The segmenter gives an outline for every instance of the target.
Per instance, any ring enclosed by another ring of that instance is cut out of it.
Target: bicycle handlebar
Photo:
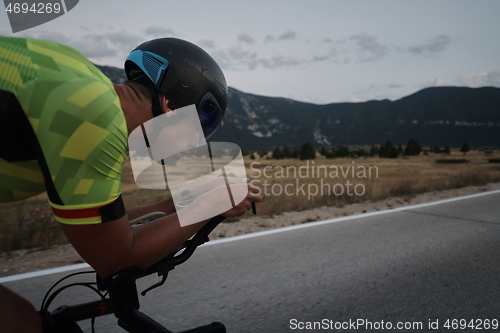
[[[153,265],[146,269],[133,268],[129,268],[114,274],[104,280],[97,275],[97,281],[99,290],[108,290],[108,288],[115,284],[121,284],[136,280],[143,277],[156,273],[160,276],[165,276],[177,266],[188,260],[192,255],[198,246],[202,245],[209,240],[208,236],[221,222],[225,220],[225,217],[219,215],[213,218],[202,227],[193,237],[178,248]],[[152,289],[148,289],[143,292],[143,295]],[[164,280],[158,285],[154,285],[157,287],[163,284]]]
[[[189,244],[187,245],[185,250],[178,256],[174,257],[176,266],[181,264],[188,260],[194,252],[197,247],[208,241],[209,241],[208,236],[221,222],[225,220],[225,217],[219,215],[213,218],[204,226],[196,233],[192,240],[188,240]]]
[[[100,294],[102,298],[97,301],[71,306],[62,306],[50,313],[48,307],[52,300],[64,287],[56,291],[49,299],[46,308],[43,303],[40,313],[44,327],[44,332],[81,332],[76,321],[113,313],[118,319],[118,324],[128,332],[143,333],[172,333],[163,326],[139,311],[139,301],[136,280],[155,273],[162,277],[161,281],[142,292],[143,297],[149,291],[160,286],[165,282],[169,272],[189,259],[197,247],[208,241],[208,236],[220,222],[226,218],[221,216],[216,216],[208,222],[189,240],[155,264],[146,269],[134,268],[128,268],[112,275],[104,280],[96,274],[97,288],[102,291],[108,291],[108,297],[102,295],[94,288],[96,292]],[[226,333],[225,325],[217,322],[182,332],[183,333]]]
[[[226,218],[221,216],[216,216],[204,225],[191,239],[186,241],[183,245],[147,269],[129,268],[115,274],[103,280],[97,274],[97,285],[99,290],[105,290],[109,292],[109,298],[112,311],[118,319],[118,325],[130,332],[170,332],[157,323],[152,319],[138,311],[139,307],[139,302],[136,284],[137,279],[156,273],[162,277],[161,281],[148,288],[141,293],[143,296],[149,291],[160,286],[165,282],[169,272],[179,265],[188,260],[193,254],[197,247],[208,241],[208,235]],[[198,332],[225,333],[225,326],[217,322],[210,325],[204,326],[185,332],[193,333]]]

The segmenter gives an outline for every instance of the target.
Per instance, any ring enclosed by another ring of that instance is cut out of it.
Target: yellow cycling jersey
[[[121,173],[127,150],[127,131],[125,119],[112,83],[89,61],[75,49],[54,42],[23,38],[0,37],[0,202],[10,202],[27,198],[46,191],[56,219],[61,223],[80,224],[98,223],[119,218],[125,213],[121,196]]]

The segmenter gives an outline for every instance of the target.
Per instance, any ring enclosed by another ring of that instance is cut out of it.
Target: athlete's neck
[[[132,86],[125,84],[114,85],[115,90],[120,100],[121,108],[125,116],[127,127],[128,133],[130,133],[136,128],[140,125],[149,120],[152,119],[151,108],[151,102],[135,91]]]

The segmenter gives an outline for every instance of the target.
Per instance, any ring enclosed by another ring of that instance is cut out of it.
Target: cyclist
[[[196,106],[206,139],[219,127],[227,105],[227,85],[221,69],[210,55],[192,43],[174,38],[165,38],[145,42],[132,51],[124,65],[129,80],[124,84],[115,85],[79,52],[67,46],[48,41],[25,38],[0,37],[0,185],[0,202],[10,202],[27,198],[46,191],[54,214],[67,237],[81,256],[104,278],[127,267],[149,267],[179,246],[201,228],[208,220],[181,227],[171,196],[157,203],[125,210],[121,194],[121,170],[126,157],[128,134],[143,123],[155,117],[192,104]],[[0,321],[3,332],[41,332],[37,311],[27,301],[0,285]],[[243,201],[221,215],[229,217],[242,215],[251,208],[251,203],[263,201],[258,188],[241,180],[247,194]],[[164,211],[166,216],[136,229],[130,229],[128,221],[152,211]],[[197,193],[188,193],[199,202],[211,194],[210,206],[214,204],[213,197],[222,197],[216,191],[227,191],[225,184],[197,198]]]

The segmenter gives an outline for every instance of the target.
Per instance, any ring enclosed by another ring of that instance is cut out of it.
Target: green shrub
[[[302,160],[315,159],[316,155],[316,152],[312,145],[308,142],[307,142],[303,145],[302,146],[300,152],[300,160]]]
[[[0,252],[7,252],[21,249],[34,248],[46,248],[55,245],[65,244],[67,241],[61,229],[55,219],[49,206],[47,205],[33,209],[23,216],[21,210],[18,218],[14,217],[0,223]]]
[[[470,161],[466,159],[439,159],[435,161],[436,163],[447,164],[452,164],[467,163]]]

